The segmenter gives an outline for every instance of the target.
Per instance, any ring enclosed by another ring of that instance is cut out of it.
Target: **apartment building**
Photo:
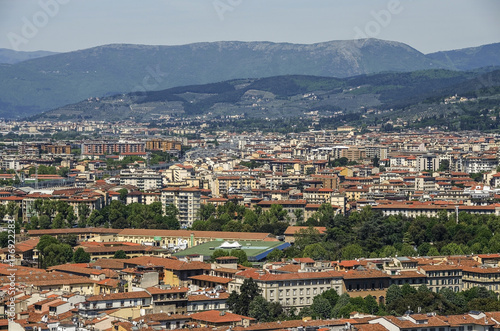
[[[81,151],[82,155],[87,156],[100,156],[113,154],[134,153],[145,153],[146,144],[142,142],[108,141],[88,141],[81,144]]]
[[[214,180],[213,185],[212,192],[214,196],[219,197],[229,194],[233,193],[235,191],[243,189],[246,190],[257,189],[257,178],[250,176],[219,176]]]
[[[436,171],[439,167],[439,159],[437,155],[431,154],[426,154],[417,157],[417,171]]]
[[[67,154],[67,155],[71,154],[71,144],[42,144],[40,149],[44,152],[51,154]]]
[[[331,203],[331,199],[333,192],[333,190],[328,188],[308,188],[303,191],[303,196],[306,201],[311,204],[316,204]]]
[[[488,268],[483,266],[475,267],[463,267],[462,274],[463,289],[466,290],[478,286],[482,287],[500,294],[500,268],[496,267]]]
[[[191,226],[195,220],[198,212],[200,208],[200,203],[201,193],[200,189],[196,188],[182,188],[170,187],[162,190],[161,195],[161,200],[164,210],[167,205],[172,204],[178,209],[179,213],[177,216],[179,221],[182,228],[186,228]]]
[[[432,202],[426,202],[409,201],[405,202],[384,203],[372,206],[372,209],[381,211],[385,216],[402,214],[404,216],[413,218],[422,215],[430,217],[437,217],[439,212],[443,210],[447,211],[449,216],[462,211],[474,214],[487,214],[500,215],[500,207],[495,205],[475,206],[460,205],[454,202],[437,201],[436,203]]]
[[[157,172],[153,170],[147,169],[139,169],[131,168],[129,169],[125,169],[120,171],[120,185],[129,185],[136,186],[140,191],[149,190],[153,190],[162,188],[162,176]]]
[[[84,303],[80,305],[79,313],[82,317],[91,318],[97,317],[101,312],[112,309],[131,308],[141,309],[142,308],[150,308],[152,301],[152,295],[145,291],[139,291],[135,292],[131,292],[97,295],[89,297],[87,299]]]
[[[430,176],[419,176],[415,178],[415,185],[414,187],[415,191],[425,191],[427,192],[436,190],[437,187],[435,178]]]
[[[448,288],[454,292],[458,292],[462,290],[462,267],[454,265],[448,264],[435,264],[433,265],[424,265],[419,267],[419,271],[426,275],[427,279],[427,287],[432,291],[437,293],[444,288]]]
[[[146,141],[146,148],[147,150],[156,151],[163,151],[163,152],[176,150],[174,151],[180,151],[182,146],[181,142],[179,141],[172,140],[158,139],[151,139]]]
[[[261,291],[261,295],[270,302],[279,302],[285,308],[295,307],[299,310],[307,306],[311,305],[314,297],[330,289],[334,289],[340,296],[344,291],[341,272],[333,271],[305,272],[301,272],[282,274],[274,274],[268,273],[262,270],[251,269],[237,273],[233,282],[228,285],[229,292],[235,291],[239,292],[242,285],[245,279],[252,278],[256,283]]]

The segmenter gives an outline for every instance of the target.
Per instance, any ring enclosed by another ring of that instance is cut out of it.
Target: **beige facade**
[[[200,203],[201,191],[196,188],[167,188],[162,190],[161,197],[161,202],[165,211],[166,206],[172,204],[177,208],[179,212],[178,217],[181,227],[185,228],[191,226],[196,219],[196,215],[200,207]]]
[[[228,288],[229,292],[235,291],[239,292],[241,286],[246,279],[251,277],[258,285],[263,297],[270,302],[279,302],[285,308],[295,307],[299,310],[307,306],[311,305],[314,297],[328,290],[335,289],[340,296],[344,291],[342,277],[342,273],[333,271],[313,272],[305,272],[290,274],[273,274],[248,270],[236,274],[234,281],[229,284]]]

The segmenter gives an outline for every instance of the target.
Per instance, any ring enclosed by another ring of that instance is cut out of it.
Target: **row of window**
[[[278,282],[277,286],[281,287],[286,286],[300,286],[317,285],[330,284],[330,282],[337,283],[341,282],[341,280],[340,279],[336,280],[320,279],[316,279],[318,280],[312,280],[296,281]],[[275,284],[270,284],[273,285],[277,285]]]
[[[454,284],[458,284],[460,283],[460,279],[459,278],[455,278],[453,279],[438,279],[434,280],[432,279],[428,279],[428,284],[431,285],[445,285]]]

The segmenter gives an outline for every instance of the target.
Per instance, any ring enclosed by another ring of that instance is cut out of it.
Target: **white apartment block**
[[[191,226],[196,218],[196,215],[200,208],[200,203],[201,191],[196,188],[179,188],[174,187],[163,189],[161,195],[161,200],[164,210],[166,206],[172,204],[179,210],[178,219],[182,228],[186,228]]]

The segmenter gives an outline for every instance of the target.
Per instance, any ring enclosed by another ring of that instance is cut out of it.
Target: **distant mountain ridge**
[[[42,57],[52,55],[59,54],[55,52],[45,51],[35,51],[29,52],[19,51],[9,50],[11,49],[0,48],[0,64],[13,64],[28,60]]]
[[[495,96],[500,93],[500,70],[485,73],[453,71],[439,69],[419,71],[408,73],[383,73],[343,78],[292,75],[271,77],[256,79],[240,79],[202,85],[182,86],[158,91],[130,93],[101,98],[92,98],[34,116],[30,120],[47,120],[51,121],[66,120],[94,120],[117,121],[130,120],[138,122],[161,121],[166,118],[182,120],[188,117],[206,116],[208,118],[242,115],[246,118],[266,118],[273,119],[298,118],[311,111],[318,111],[320,115],[352,114],[359,115],[370,109],[370,113],[412,110],[416,106],[426,109],[425,104],[440,105],[444,99],[458,93],[470,97],[477,95]]]
[[[382,72],[409,72],[418,70],[463,68],[478,62],[483,53],[460,51],[451,62],[440,54],[429,57],[403,43],[373,39],[334,41],[307,45],[299,44],[263,42],[240,42],[236,41],[203,43],[176,46],[108,45],[66,53],[62,53],[12,64],[0,64],[0,117],[14,118],[28,116],[93,97],[99,97],[128,92],[159,90],[183,85],[204,84],[242,78],[257,78],[284,75],[309,75],[335,77],[345,77]],[[500,65],[499,57],[490,56],[484,62],[484,66]]]
[[[500,43],[494,43],[480,46],[455,50],[437,52],[428,54],[425,57],[438,61],[447,65],[452,69],[457,70],[469,70],[489,66],[496,66],[500,65]]]

